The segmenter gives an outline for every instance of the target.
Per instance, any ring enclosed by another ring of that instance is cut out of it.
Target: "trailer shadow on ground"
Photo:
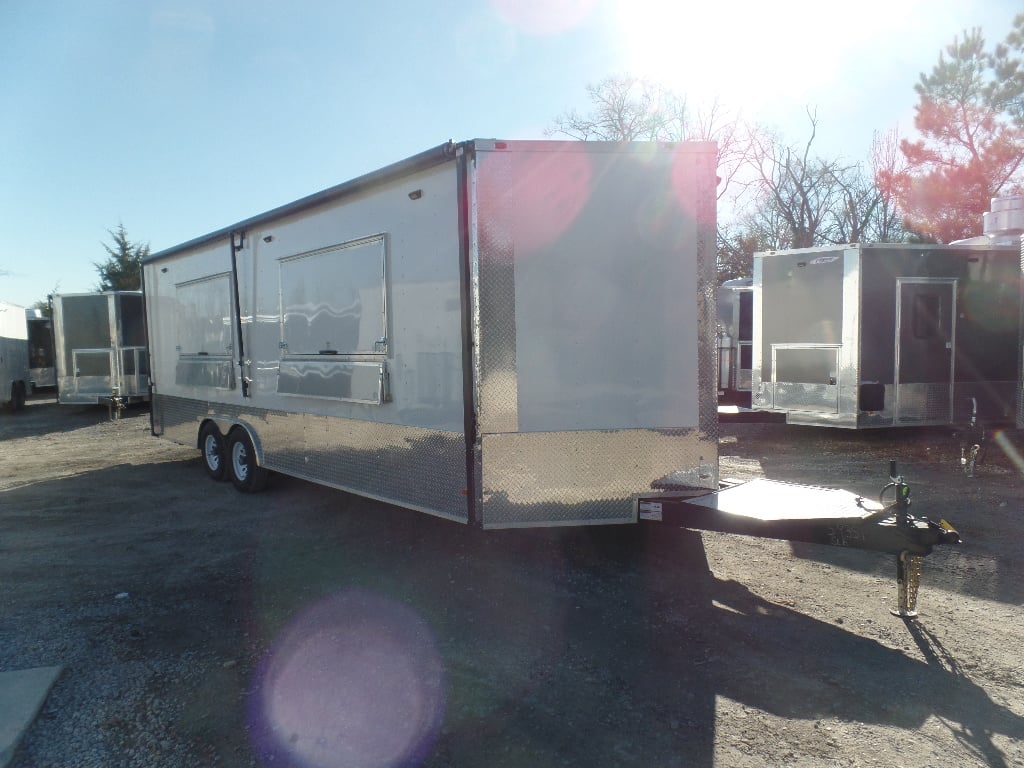
[[[48,395],[37,394],[28,399],[24,408],[16,413],[6,408],[0,415],[0,440],[64,433],[94,426],[112,418],[106,405],[61,405],[57,403],[56,396],[52,393]],[[137,403],[127,407],[124,413],[125,418],[148,410],[148,403]]]
[[[315,706],[303,698],[304,721],[275,721],[280,710],[262,711],[266,669],[296,649],[283,642],[294,623],[328,605],[380,605],[385,609],[360,613],[365,637],[388,638],[394,611],[414,615],[423,645],[440,663],[443,696],[431,699],[439,709],[420,745],[426,766],[554,764],[589,766],[681,764],[711,767],[717,746],[731,735],[722,700],[791,720],[833,719],[914,730],[936,716],[990,766],[1008,765],[992,736],[1024,741],[1024,721],[963,674],[956,656],[923,628],[909,628],[926,662],[759,596],[744,585],[712,574],[700,534],[632,526],[485,532],[292,479],[278,478],[265,495],[241,496],[228,484],[206,481],[196,458],[135,467],[119,466],[5,491],[0,523],[5,531],[0,583],[20,585],[3,596],[8,610],[0,621],[0,666],[14,668],[54,662],[68,665],[28,746],[32,756],[49,730],[108,723],[95,737],[126,744],[144,743],[148,731],[183,740],[182,749],[217,755],[285,754],[292,744],[323,737],[353,701],[340,690],[319,689],[326,699]],[[377,666],[364,666],[366,647],[327,645],[329,669],[412,669],[402,643],[374,642]],[[125,663],[152,670],[109,699],[94,699]],[[345,615],[327,612],[318,637],[335,637],[348,626]],[[388,719],[405,708],[381,706],[374,734],[405,727]],[[131,712],[142,700],[159,703],[145,719]],[[75,505],[46,505],[47,500],[74,499]],[[70,703],[87,711],[58,715]]]

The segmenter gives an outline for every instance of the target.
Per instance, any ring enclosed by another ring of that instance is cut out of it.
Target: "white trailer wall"
[[[20,407],[28,388],[29,374],[28,341],[25,307],[0,301],[0,403],[11,402]]]
[[[714,365],[714,246],[715,154],[713,145],[597,145],[581,142],[503,142],[477,147],[475,205],[479,283],[477,298],[480,457],[483,525],[493,527],[565,523],[582,524],[632,521],[629,497],[669,478],[685,486],[717,486],[717,396]]]
[[[635,521],[633,498],[666,480],[711,488],[718,483],[714,331],[715,146],[473,141],[419,156],[150,258],[144,266],[153,371],[155,433],[195,446],[200,425],[212,420],[225,435],[232,427],[248,430],[263,467],[432,513],[489,527]]]
[[[235,254],[244,360],[227,385],[212,386],[167,375],[181,366],[181,292],[204,281],[222,285],[210,325],[216,325],[223,308],[231,305],[232,246],[226,237],[146,267],[145,275],[154,376],[156,430],[182,443],[195,444],[198,418],[210,416],[226,427],[241,421],[251,426],[264,467],[458,520],[467,520],[467,509],[462,362],[462,321],[456,167],[450,161],[307,210],[261,222],[247,229]],[[330,380],[336,391],[330,396],[282,393],[282,372],[301,370],[289,383]],[[352,259],[380,264],[383,296],[357,295],[348,279],[361,275],[364,294],[373,293],[367,281],[370,269],[352,269]],[[319,349],[290,349],[303,338],[334,348],[338,355],[319,355]],[[386,375],[387,400],[375,402],[380,369]],[[210,352],[207,365],[228,364],[232,355],[215,356]],[[348,374],[353,390],[340,394],[336,387]],[[334,338],[317,338],[317,327],[332,327]],[[351,325],[349,349],[340,327]],[[230,324],[233,346],[238,332],[236,322]],[[249,378],[244,396],[239,377]]]

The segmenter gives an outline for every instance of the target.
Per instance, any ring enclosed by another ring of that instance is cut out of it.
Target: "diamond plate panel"
[[[896,420],[898,424],[949,424],[951,417],[951,385],[947,383],[915,383],[911,384],[899,384],[896,388],[896,396],[898,404],[898,416]]]
[[[717,463],[717,450],[719,435],[717,390],[717,219],[716,212],[717,186],[716,165],[718,156],[714,153],[685,153],[678,162],[685,163],[682,171],[694,180],[692,207],[698,224],[695,251],[699,290],[698,303],[698,413],[701,443],[707,442],[713,446],[712,458],[715,468],[713,484],[705,487],[717,487],[718,480]],[[694,449],[690,448],[681,452],[692,457]],[[707,450],[696,455],[708,456]]]
[[[467,522],[465,442],[462,434],[308,414],[300,414],[155,395],[153,408],[159,434],[185,445],[196,445],[199,424],[206,418],[214,418],[220,423],[245,423],[254,433],[263,466],[299,478],[462,522]]]
[[[574,432],[485,435],[482,439],[483,527],[492,528],[636,522],[633,495],[653,491],[660,481],[691,486],[716,487],[718,482],[717,445],[710,435],[696,430],[622,430],[598,432]]]
[[[478,385],[480,390],[478,420],[481,432],[514,432],[518,430],[518,395],[516,365],[516,349],[514,239],[512,217],[513,157],[511,153],[490,153],[486,156],[487,172],[476,174],[476,205],[478,276],[476,300],[474,310],[478,360]]]

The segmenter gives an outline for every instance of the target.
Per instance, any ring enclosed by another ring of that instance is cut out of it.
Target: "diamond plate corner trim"
[[[1021,305],[1019,326],[1020,330],[1020,354],[1019,363],[1020,367],[1018,378],[1017,411],[1016,425],[1018,429],[1024,429],[1024,301]],[[1024,235],[1020,236],[1020,267],[1022,284],[1024,282]]]
[[[700,430],[630,430],[482,435],[482,527],[496,528],[636,522],[635,494],[650,492],[657,481],[667,479],[714,489],[718,484],[717,439]]]
[[[716,329],[717,257],[716,180],[717,156],[715,152],[689,152],[689,177],[695,179],[695,205],[697,228],[696,258],[699,291],[698,338],[698,423],[702,434],[715,445],[713,451],[717,485],[717,447],[719,435],[717,388],[717,336]]]
[[[514,211],[511,191],[513,187],[513,153],[487,153],[485,160],[486,169],[476,174],[476,197],[474,229],[477,235],[478,279],[476,283],[474,314],[476,318],[477,348],[479,356],[479,431],[495,433],[518,431],[518,395],[516,347],[514,241],[512,217]]]

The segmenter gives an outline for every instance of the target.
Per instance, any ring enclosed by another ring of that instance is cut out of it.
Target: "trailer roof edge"
[[[392,164],[241,221],[150,255],[142,260],[143,264],[155,262],[193,248],[228,237],[233,233],[282,216],[300,212],[353,193],[369,186],[382,183],[412,171],[442,163],[454,157],[457,150],[468,142],[457,143],[450,141]]]
[[[427,168],[453,159],[459,150],[469,147],[480,149],[491,149],[529,142],[533,145],[566,145],[579,144],[582,152],[585,146],[589,152],[597,144],[611,151],[618,151],[624,146],[637,142],[626,142],[524,141],[500,141],[496,139],[477,138],[458,142],[452,140],[392,164],[217,230],[149,255],[141,263],[148,264],[209,243],[228,238],[232,234],[279,217],[303,211],[349,195],[373,185],[381,184],[413,171]],[[648,142],[668,147],[684,145],[698,152],[715,151],[715,142]]]

